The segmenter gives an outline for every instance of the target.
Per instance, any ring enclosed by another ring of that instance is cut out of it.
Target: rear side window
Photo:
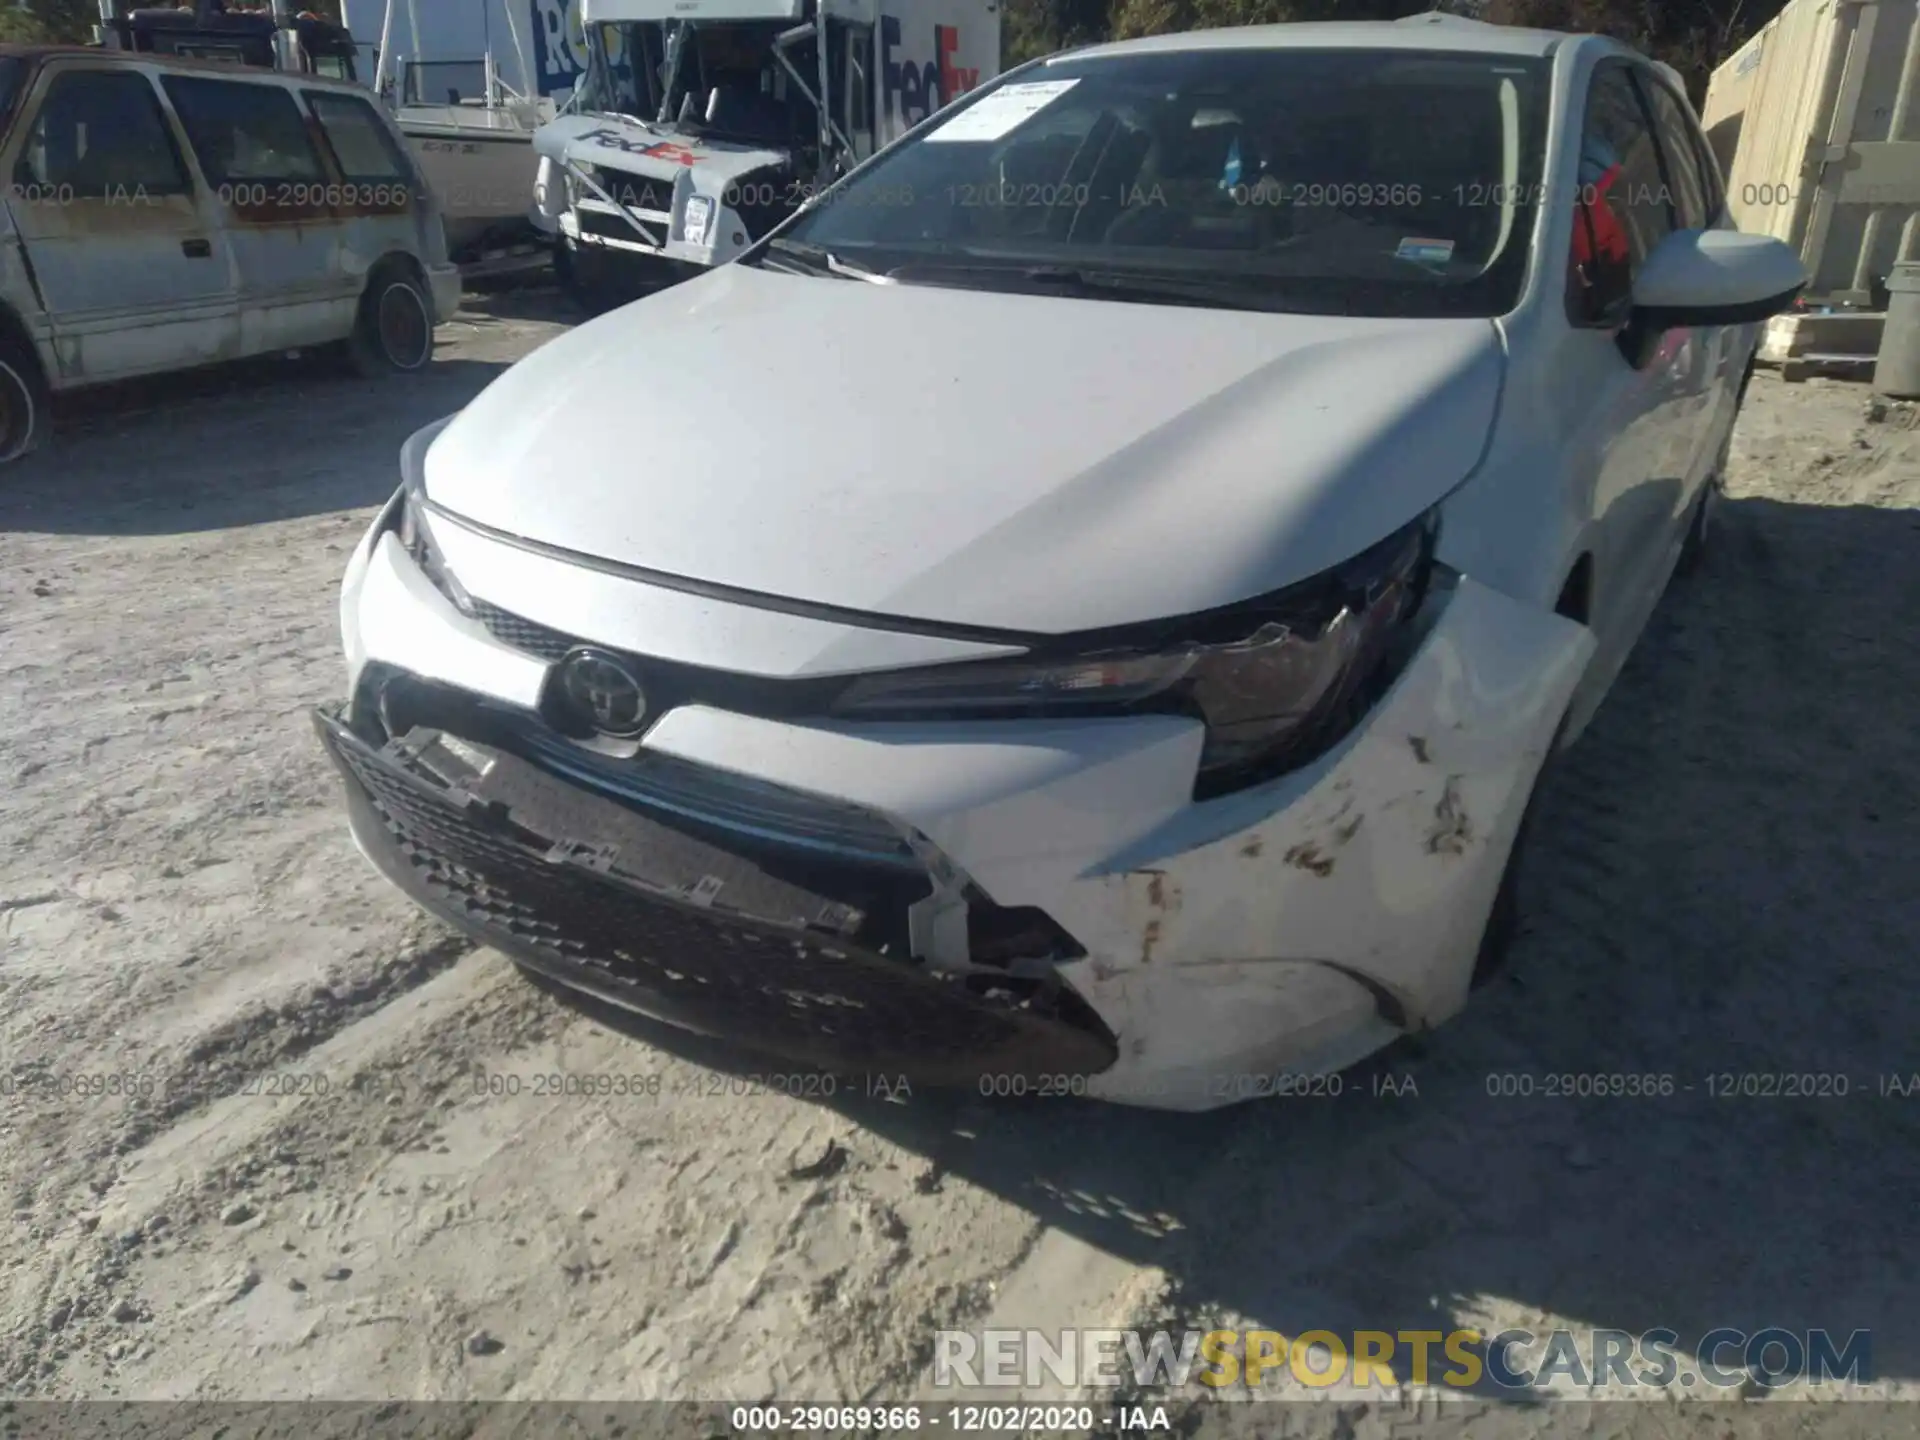
[[[411,178],[410,169],[386,127],[368,103],[356,97],[308,90],[304,96],[338,161],[344,178],[351,182],[405,181]]]
[[[281,86],[169,75],[162,82],[185,129],[209,184],[229,193],[221,197],[241,203],[269,184],[310,184],[325,181],[323,168],[306,130],[304,118],[290,94]]]
[[[149,198],[191,193],[186,169],[149,80],[137,71],[66,71],[53,79],[30,126],[14,180],[28,200],[41,196],[59,200],[97,198],[137,203]]]
[[[1641,74],[1640,81],[1657,125],[1678,222],[1681,228],[1700,229],[1710,224],[1717,210],[1712,201],[1713,191],[1701,169],[1699,151],[1693,137],[1693,126],[1683,106],[1666,85],[1650,75]]]

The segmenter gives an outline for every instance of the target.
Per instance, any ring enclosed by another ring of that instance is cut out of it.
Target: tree
[[[98,17],[98,6],[88,0],[26,0],[26,2],[0,8],[0,42],[33,44],[56,43],[83,43],[90,40],[93,26]]]

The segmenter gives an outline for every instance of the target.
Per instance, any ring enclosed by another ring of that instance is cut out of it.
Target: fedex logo
[[[897,16],[885,15],[881,19],[882,38],[883,114],[898,115],[905,126],[914,125],[978,84],[979,67],[963,68],[954,63],[961,44],[958,26],[934,25],[934,60],[923,65],[910,58],[896,59],[895,53],[902,45],[901,23]]]

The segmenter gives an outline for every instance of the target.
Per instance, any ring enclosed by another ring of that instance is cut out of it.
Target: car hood
[[[1479,463],[1497,408],[1504,360],[1489,320],[1388,320],[1268,314],[792,276],[734,264],[606,315],[550,342],[502,374],[439,434],[424,457],[424,486],[433,502],[492,528],[588,556],[721,587],[883,616],[1038,633],[1061,633],[1200,611],[1276,589],[1346,560],[1437,502]]]
[[[674,180],[683,169],[691,170],[696,190],[717,195],[730,183],[756,171],[785,163],[789,157],[783,151],[692,136],[683,131],[611,114],[562,116],[536,130],[533,143],[538,155],[555,161],[570,160],[577,165],[606,167],[651,178]]]

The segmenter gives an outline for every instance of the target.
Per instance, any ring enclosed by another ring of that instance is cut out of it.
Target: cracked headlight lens
[[[906,720],[1067,717],[1155,712],[1192,714],[1207,726],[1196,793],[1208,796],[1252,784],[1304,762],[1345,735],[1398,670],[1396,641],[1422,602],[1431,570],[1438,519],[1429,513],[1340,567],[1274,594],[1198,616],[1138,628],[1144,643],[1105,646],[1066,636],[1056,656],[1046,644],[1028,658],[951,665],[859,677],[838,694],[833,712],[847,718]]]
[[[473,601],[449,569],[432,533],[432,522],[424,490],[423,463],[426,452],[433,440],[453,417],[449,416],[415,433],[403,445],[401,458],[402,482],[397,537],[409,556],[431,583],[463,613],[473,614]]]

